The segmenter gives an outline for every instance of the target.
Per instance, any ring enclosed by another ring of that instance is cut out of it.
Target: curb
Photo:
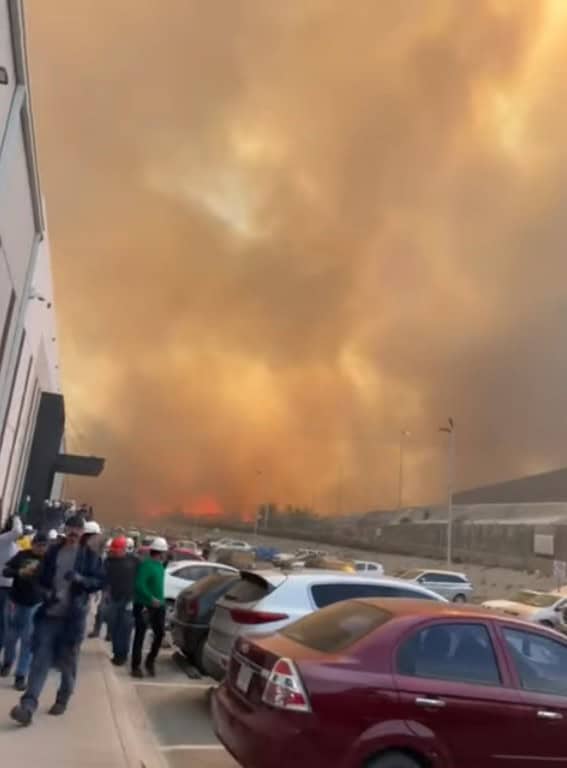
[[[111,709],[128,768],[167,768],[167,762],[160,749],[149,723],[134,684],[127,680],[122,681],[117,676],[108,659],[104,655],[101,661],[103,675]],[[99,641],[102,656],[103,643]]]

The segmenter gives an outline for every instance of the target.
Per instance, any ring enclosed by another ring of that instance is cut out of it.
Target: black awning
[[[53,470],[57,473],[84,476],[97,477],[102,473],[105,463],[105,459],[100,457],[65,454],[58,454]]]

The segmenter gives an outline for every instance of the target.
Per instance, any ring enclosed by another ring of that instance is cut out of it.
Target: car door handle
[[[552,721],[550,720],[559,720],[563,719],[563,715],[559,712],[548,710],[539,710],[537,713],[537,717],[540,719]]]
[[[422,707],[427,708],[431,708],[440,709],[446,707],[446,702],[442,700],[437,698],[427,697],[417,697],[415,700],[415,704]]]

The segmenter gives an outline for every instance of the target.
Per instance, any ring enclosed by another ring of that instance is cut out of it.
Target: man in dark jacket
[[[26,690],[17,706],[11,710],[11,718],[23,725],[30,725],[51,666],[57,667],[61,674],[61,681],[55,702],[49,711],[52,716],[64,714],[75,686],[79,652],[84,635],[89,603],[89,595],[101,589],[103,581],[102,563],[97,553],[87,546],[81,546],[80,541],[85,526],[82,518],[75,516],[66,521],[64,541],[50,549],[44,558],[39,576],[39,582],[44,592],[45,597],[37,613],[32,647],[33,658]]]
[[[33,539],[30,550],[21,551],[8,561],[2,573],[4,577],[13,578],[6,614],[6,630],[3,665],[0,669],[0,676],[5,677],[9,675],[16,657],[16,649],[19,640],[19,653],[16,667],[14,688],[20,691],[25,690],[27,676],[31,661],[31,645],[34,615],[42,599],[42,594],[39,582],[39,569],[47,548],[47,535],[38,532]]]
[[[113,654],[112,663],[117,666],[123,666],[128,659],[133,622],[132,614],[138,558],[134,555],[127,552],[127,539],[123,536],[117,536],[112,540],[105,566],[105,588],[107,596],[107,619],[111,637]]]

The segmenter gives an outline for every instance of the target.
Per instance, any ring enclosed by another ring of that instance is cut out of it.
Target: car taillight
[[[296,668],[292,661],[281,657],[275,664],[267,681],[262,698],[263,702],[272,707],[284,710],[300,712],[310,712],[311,708],[308,697]]]
[[[261,611],[256,611],[241,609],[231,609],[230,611],[231,617],[233,621],[240,624],[251,625],[280,621],[289,618],[288,614],[282,613],[276,613]]]

